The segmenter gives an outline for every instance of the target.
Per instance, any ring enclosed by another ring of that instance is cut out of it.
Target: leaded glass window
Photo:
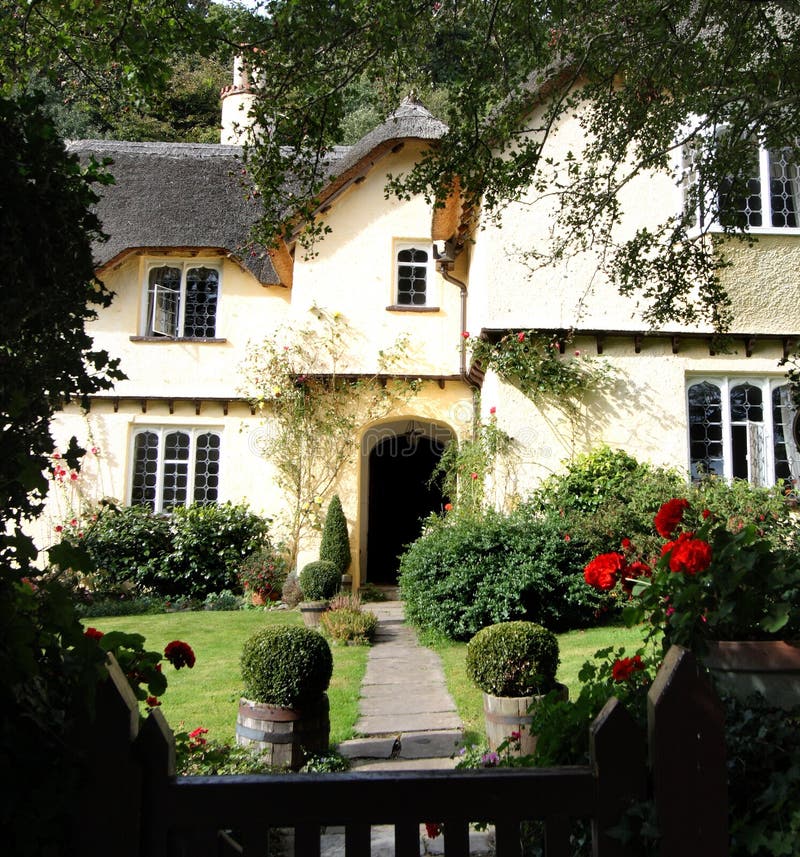
[[[219,271],[215,268],[185,264],[178,265],[161,265],[150,268],[148,274],[148,302],[145,329],[145,335],[174,338],[206,339],[215,338],[219,292]]]
[[[428,274],[430,251],[419,247],[411,246],[399,249],[397,253],[397,304],[401,306],[423,306],[427,305],[428,279]]]
[[[194,502],[208,504],[217,502],[219,493],[221,437],[218,432],[195,429],[174,429],[162,427],[136,431],[133,441],[133,470],[131,484],[131,504],[144,505],[156,511],[165,511]]]
[[[795,431],[797,416],[791,404],[787,386],[770,379],[719,378],[693,382],[687,387],[691,475],[695,480],[708,473],[731,478],[743,479],[757,485],[765,485],[786,480],[797,486],[800,475],[800,458]]]

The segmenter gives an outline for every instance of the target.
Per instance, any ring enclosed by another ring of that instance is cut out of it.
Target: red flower
[[[621,553],[613,552],[599,555],[587,564],[584,571],[585,580],[590,585],[602,590],[610,590],[615,585],[617,578],[626,568],[625,558]]]
[[[93,627],[88,627],[84,632],[84,636],[91,639],[97,640],[101,639],[105,634]]]
[[[444,510],[447,511],[451,511],[453,507],[452,503],[446,503],[444,506]]]
[[[476,472],[471,472],[470,475],[470,477],[474,480],[478,479],[478,473]]]
[[[208,729],[203,727],[199,727],[189,733],[190,747],[195,748],[205,745],[208,742],[204,736],[208,733]]]
[[[470,331],[463,331],[462,334],[461,334],[464,339],[468,339],[470,335],[469,332]]]
[[[176,669],[180,669],[184,665],[191,668],[195,665],[195,655],[192,649],[187,643],[180,641],[172,641],[166,647],[164,651],[164,656]]]
[[[55,526],[55,530],[57,533],[61,533],[63,530],[63,526],[61,525],[57,525]]]
[[[707,519],[712,514],[710,510],[706,509],[702,510],[702,515],[703,519]]]
[[[442,827],[440,823],[425,823],[426,833],[429,839],[434,839],[441,834],[441,827]]]
[[[652,576],[652,569],[648,564],[641,561],[636,561],[627,566],[624,573],[625,578],[622,582],[622,588],[630,595],[633,589],[633,580],[640,577]]]
[[[496,412],[496,408],[495,406],[491,406],[489,411],[491,415],[494,415]]]
[[[571,541],[571,537],[569,533],[568,533],[564,535],[564,541],[568,543]]]
[[[660,535],[665,538],[671,536],[683,517],[684,511],[689,505],[688,500],[681,498],[674,498],[663,504],[655,516],[654,521],[655,528]]]
[[[152,708],[160,706],[161,704],[160,700],[156,697],[151,695],[146,698],[146,706]]]
[[[621,682],[629,680],[635,672],[645,669],[640,655],[637,655],[631,658],[623,658],[616,660],[612,667],[612,676],[615,682]]]
[[[520,343],[525,341],[525,333],[520,331],[517,335],[517,339]]]
[[[621,549],[626,550],[630,549],[631,545],[631,540],[626,537],[622,539],[621,544]]]
[[[691,533],[687,538],[679,539],[671,544],[669,560],[669,566],[672,572],[681,572],[692,575],[705,571],[710,566],[712,558],[712,549],[708,543],[700,539],[693,538]]]

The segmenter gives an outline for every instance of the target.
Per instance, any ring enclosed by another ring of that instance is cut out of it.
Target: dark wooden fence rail
[[[91,826],[99,808],[106,814],[104,824],[78,835],[82,857],[183,857],[266,857],[271,829],[293,829],[295,857],[319,856],[321,828],[344,825],[347,857],[370,855],[370,827],[379,824],[394,825],[396,857],[419,857],[419,824],[426,822],[444,823],[445,857],[467,857],[469,823],[486,820],[495,826],[497,857],[521,855],[520,823],[540,820],[546,857],[567,857],[576,818],[591,820],[593,857],[624,857],[635,852],[609,833],[632,801],[646,799],[651,782],[662,836],[660,853],[666,857],[725,857],[728,852],[724,746],[721,714],[717,698],[688,651],[672,648],[649,695],[649,772],[643,741],[631,717],[615,699],[610,700],[591,727],[591,765],[548,769],[495,769],[476,771],[382,772],[209,777],[175,777],[173,737],[159,711],[152,712],[136,736],[130,698],[119,693],[120,675],[116,675],[102,693],[100,721],[116,718],[115,750],[106,745],[115,730],[97,728],[100,751],[92,756],[103,769],[103,782],[88,796]],[[113,795],[123,788],[125,804],[117,807]],[[110,758],[125,782],[115,783]]]

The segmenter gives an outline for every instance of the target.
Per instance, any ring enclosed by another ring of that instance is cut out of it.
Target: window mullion
[[[175,333],[177,339],[183,336],[185,319],[186,295],[186,284],[188,267],[188,263],[181,264],[181,278],[179,294],[179,304],[177,318],[177,329]]]
[[[164,501],[163,493],[164,479],[166,433],[162,428],[157,429],[159,441],[156,475],[155,504],[155,511],[160,513],[163,509]]]
[[[767,227],[773,227],[772,196],[772,190],[770,160],[770,154],[768,149],[764,146],[759,146],[759,170],[761,193],[762,217],[762,226]]]
[[[732,426],[730,404],[730,390],[727,377],[713,382],[719,384],[721,395],[721,405],[722,421],[723,467],[725,479],[729,481],[732,479],[733,469],[733,459]]]

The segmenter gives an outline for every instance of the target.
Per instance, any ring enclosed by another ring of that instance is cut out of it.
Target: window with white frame
[[[683,167],[687,182],[687,193],[691,190],[699,191],[699,226],[714,226],[714,218],[718,218],[732,226],[743,228],[753,232],[766,232],[796,230],[800,235],[800,166],[792,148],[768,149],[753,141],[749,144],[752,148],[752,159],[748,178],[743,186],[734,188],[730,179],[724,179],[715,188],[708,181],[703,188],[702,166],[697,163],[697,153],[703,150],[705,144],[700,140],[695,147],[685,147]],[[715,139],[719,140],[725,133],[724,129],[716,132]]]
[[[792,405],[788,387],[784,379],[710,377],[706,379],[692,379],[687,387],[691,476],[694,480],[708,473],[730,478],[741,478],[757,485],[768,485],[784,480],[796,485],[800,484],[800,453],[798,449],[798,415]]]
[[[395,302],[397,306],[422,307],[430,305],[430,273],[431,249],[429,245],[422,243],[404,243],[395,245],[396,257],[396,298]]]
[[[219,492],[221,433],[207,428],[183,428],[154,426],[135,430],[133,436],[131,488],[130,499],[131,505],[144,505],[155,511],[167,511],[172,508],[196,503],[207,505],[217,503]]]
[[[146,336],[172,338],[207,339],[216,337],[217,314],[219,297],[220,273],[218,268],[200,265],[195,262],[175,263],[150,265],[147,275],[147,306],[144,332]]]

